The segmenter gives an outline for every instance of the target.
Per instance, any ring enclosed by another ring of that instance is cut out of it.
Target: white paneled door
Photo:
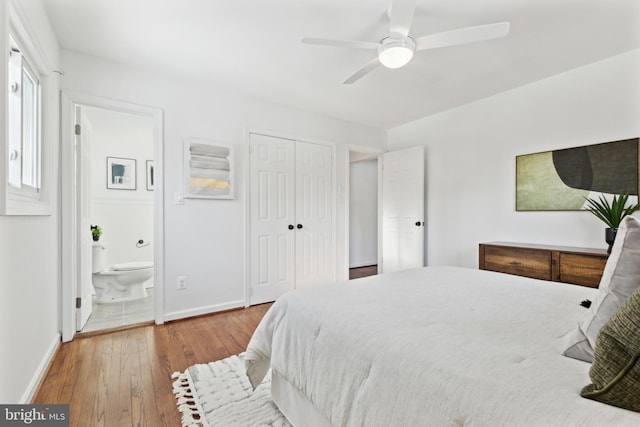
[[[92,312],[92,296],[93,292],[92,277],[92,237],[90,229],[90,188],[91,180],[90,171],[91,159],[90,155],[91,141],[91,125],[79,106],[75,106],[76,127],[75,138],[77,156],[76,160],[77,176],[78,181],[76,185],[79,193],[78,210],[77,214],[78,222],[77,242],[79,253],[77,289],[76,316],[76,331],[82,330]]]
[[[380,246],[381,252],[380,272],[389,272],[423,266],[424,240],[424,148],[422,146],[386,153],[381,156],[381,208],[382,212],[381,225],[382,229]]]
[[[250,190],[251,194],[250,215],[250,250],[251,268],[250,272],[251,304],[257,304],[273,300],[286,291],[294,288],[295,282],[295,233],[293,228],[295,224],[295,188],[294,184],[295,174],[295,141],[256,134],[252,134],[250,141],[250,163],[251,173]]]
[[[250,289],[250,304],[257,304],[274,300],[288,290],[334,280],[334,257],[332,184],[333,180],[332,149],[328,146],[257,134],[250,134]]]
[[[332,189],[332,151],[330,146],[315,144],[297,141],[296,146],[296,177],[295,182],[296,192],[296,265],[296,288],[330,282],[334,280],[334,254]]]

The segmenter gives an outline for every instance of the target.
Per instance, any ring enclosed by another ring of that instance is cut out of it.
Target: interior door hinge
[[[75,127],[75,135],[81,135],[81,126],[80,124],[76,124]]]
[[[79,309],[82,307],[82,299],[81,297],[77,297],[76,300],[76,308]]]

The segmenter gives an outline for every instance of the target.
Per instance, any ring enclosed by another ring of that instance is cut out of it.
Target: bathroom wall
[[[100,226],[104,232],[99,241],[107,248],[105,254],[108,267],[118,263],[134,261],[153,261],[153,191],[147,190],[146,164],[148,160],[153,160],[153,124],[151,118],[90,107],[82,107],[83,113],[91,125],[90,131],[82,134],[90,135],[91,165],[91,224]],[[136,170],[135,190],[113,189],[107,188],[107,157],[125,158],[135,160]],[[149,246],[138,248],[135,244],[141,239]]]

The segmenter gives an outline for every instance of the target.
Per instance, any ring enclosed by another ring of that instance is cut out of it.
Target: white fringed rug
[[[205,427],[230,426],[245,427],[264,426],[283,427],[291,425],[271,400],[270,389],[270,373],[254,392],[245,373],[244,363],[240,355],[230,357],[207,364],[196,364],[186,369],[184,373],[177,372],[173,374],[173,390],[176,395],[178,408],[182,415],[182,425],[186,427]]]

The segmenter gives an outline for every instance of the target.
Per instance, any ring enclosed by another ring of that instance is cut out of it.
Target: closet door
[[[334,281],[335,260],[333,232],[333,213],[332,180],[333,173],[332,158],[332,150],[329,146],[296,141],[296,284],[296,288],[325,283]]]
[[[250,258],[250,304],[257,304],[274,300],[287,290],[335,281],[335,260],[332,147],[257,134],[250,134],[250,228],[249,232]]]
[[[250,287],[251,291],[250,304],[258,304],[274,300],[283,293],[294,288],[295,284],[295,207],[294,195],[295,163],[295,141],[256,134],[251,134],[250,139],[250,195],[250,265]]]

